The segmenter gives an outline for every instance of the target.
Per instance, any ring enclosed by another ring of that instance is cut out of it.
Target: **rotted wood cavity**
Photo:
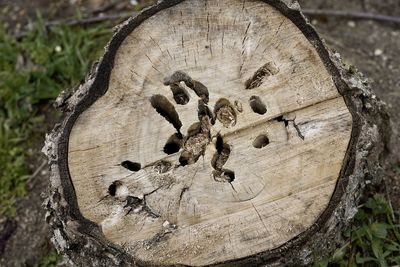
[[[181,122],[178,114],[174,106],[165,96],[158,94],[157,95],[153,95],[150,100],[151,104],[156,111],[169,122],[173,125],[179,133],[182,126],[182,122]]]
[[[169,155],[179,152],[183,144],[183,137],[181,134],[177,133],[175,133],[169,138],[163,149],[164,153],[168,154]]]
[[[179,83],[175,83],[177,84],[171,84],[170,87],[173,94],[174,99],[177,104],[181,105],[185,105],[189,102],[190,98],[189,94],[185,88]]]
[[[231,148],[228,144],[224,143],[223,138],[219,135],[218,134],[215,144],[216,152],[213,157],[212,160],[211,164],[214,169],[213,173],[213,177],[215,181],[222,182],[228,182],[230,183],[234,181],[235,177],[235,173],[231,170],[225,169],[223,167],[228,160],[231,152]]]
[[[179,84],[180,82],[184,82],[186,86],[193,90],[196,94],[199,97],[206,103],[208,103],[209,99],[209,93],[208,89],[205,85],[200,82],[193,79],[186,73],[182,71],[176,71],[170,76],[165,78],[164,81],[164,85],[170,86]]]
[[[121,166],[133,172],[136,172],[140,170],[141,168],[141,164],[136,162],[134,162],[127,160],[128,161],[123,161],[121,164]]]
[[[253,89],[258,87],[262,84],[264,79],[269,76],[276,75],[279,71],[279,69],[273,63],[269,62],[268,62],[257,70],[251,78],[246,81],[245,85],[246,89]]]
[[[237,122],[237,117],[236,112],[233,106],[228,99],[224,98],[220,98],[222,99],[219,99],[214,108],[214,112],[217,119],[224,127],[229,128],[230,128],[235,126]]]
[[[263,115],[267,112],[267,108],[265,104],[263,102],[259,96],[251,96],[249,103],[251,108],[254,112],[258,114]]]

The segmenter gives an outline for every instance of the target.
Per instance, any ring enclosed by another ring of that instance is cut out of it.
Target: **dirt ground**
[[[328,17],[320,17],[318,18],[310,18],[317,30],[326,41],[329,47],[340,52],[345,62],[352,64],[371,79],[371,85],[377,96],[387,103],[395,131],[400,132],[400,25],[370,21]],[[48,230],[44,220],[44,211],[41,206],[42,201],[41,192],[46,190],[48,182],[47,177],[48,173],[46,167],[28,184],[29,194],[18,202],[16,218],[9,220],[0,218],[0,266],[35,266],[43,256],[47,255],[51,249]],[[36,19],[36,9],[40,10],[45,21],[57,19],[61,14],[63,18],[76,14],[76,10],[80,9],[83,13],[90,14],[111,2],[104,0],[90,0],[86,1],[72,0],[55,1],[47,0],[1,0],[0,5],[0,21],[7,23],[10,31],[17,34],[25,30],[27,24]],[[400,1],[396,0],[377,1],[373,0],[300,0],[301,7],[309,9],[320,9],[347,10],[371,12],[395,16],[400,16]],[[387,188],[393,206],[398,210],[400,206],[400,175],[393,170],[388,170]],[[127,0],[123,5],[115,6],[105,12],[120,11],[126,11],[133,8]],[[394,155],[399,155],[400,146],[398,141],[392,148]],[[33,172],[41,165],[42,161],[40,157],[32,167]],[[41,145],[39,143],[35,150],[38,156]],[[399,134],[395,134],[394,138],[399,138]],[[399,164],[398,160],[392,164]],[[81,2],[86,2],[83,6]]]

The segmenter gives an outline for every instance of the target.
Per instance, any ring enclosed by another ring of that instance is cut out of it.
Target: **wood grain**
[[[86,218],[100,225],[107,239],[124,247],[137,258],[150,263],[203,265],[241,258],[279,247],[309,228],[327,207],[336,185],[351,135],[352,116],[313,45],[294,24],[275,9],[262,1],[228,0],[224,1],[188,0],[160,12],[146,20],[125,39],[117,53],[107,93],[81,114],[71,133],[69,143],[68,166],[81,213]],[[234,108],[236,119],[234,126],[228,128],[218,120],[210,129],[211,139],[207,142],[204,154],[195,164],[179,166],[180,153],[165,155],[163,148],[170,137],[177,132],[173,125],[155,111],[150,100],[153,95],[163,95],[173,104],[182,124],[181,132],[186,135],[189,127],[198,121],[198,96],[187,85],[181,84],[189,94],[189,102],[185,105],[177,104],[169,86],[164,85],[164,80],[177,71],[183,71],[207,87],[209,94],[208,106],[212,111],[221,98],[227,99]],[[231,182],[213,180],[212,160],[217,151],[216,144],[218,134],[230,148],[229,158],[222,167],[235,172],[235,179]],[[151,211],[130,209],[126,205],[128,196],[146,200],[146,207]],[[254,112],[250,103],[253,96],[259,97],[268,111],[264,114]],[[120,165],[127,160],[140,163],[143,169],[133,173]],[[259,135],[267,135],[269,143],[261,149],[252,146]],[[170,162],[172,168],[162,174],[154,165],[162,160]],[[121,182],[115,196],[110,196],[109,188],[116,180]]]

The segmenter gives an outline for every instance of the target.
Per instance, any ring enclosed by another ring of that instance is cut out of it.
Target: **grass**
[[[396,266],[400,266],[400,235],[399,214],[395,213],[382,194],[376,194],[367,200],[361,207],[355,217],[355,221],[353,226],[343,232],[343,236],[347,241],[344,246],[338,249],[330,256],[314,263],[314,267],[338,266],[343,267],[368,266],[378,266],[383,267]]]
[[[40,262],[35,266],[37,267],[56,267],[61,258],[61,256],[55,251],[51,251],[49,254],[42,258]]]
[[[15,201],[26,193],[25,184],[30,178],[26,159],[30,156],[29,149],[39,136],[43,136],[46,128],[42,108],[59,94],[61,90],[79,84],[84,78],[93,61],[99,57],[103,48],[111,35],[110,26],[101,25],[88,28],[75,28],[63,26],[53,28],[46,34],[39,25],[19,42],[7,34],[0,25],[0,215],[15,216]]]

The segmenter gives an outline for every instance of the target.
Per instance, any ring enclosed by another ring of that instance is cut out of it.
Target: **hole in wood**
[[[174,84],[179,84],[180,82],[184,82],[185,84],[189,84],[193,82],[192,78],[189,75],[182,71],[175,71],[172,75],[164,78],[164,85],[168,86]]]
[[[253,89],[258,87],[263,83],[263,79],[266,77],[277,74],[280,70],[272,63],[267,63],[260,68],[259,68],[251,78],[246,81],[245,85],[246,89]]]
[[[263,115],[267,112],[267,108],[265,104],[263,102],[260,97],[256,96],[251,96],[249,103],[250,103],[250,106],[254,112],[258,114]]]
[[[288,118],[287,120],[283,115],[279,116],[275,119],[277,122],[284,122],[286,128],[288,126],[289,122]]]
[[[125,204],[124,208],[129,207],[134,208],[143,203],[143,199],[141,199],[137,197],[132,196],[128,196],[126,199],[126,206]]]
[[[184,145],[184,150],[181,155],[179,161],[182,166],[188,165],[196,163],[201,156],[204,155],[206,148],[210,141],[209,126],[195,123],[197,124],[192,125],[191,129],[189,129],[189,134]]]
[[[179,134],[175,133],[169,138],[163,149],[164,153],[165,153],[169,155],[177,153],[181,149],[182,143],[182,136]]]
[[[216,140],[215,147],[217,151],[216,152],[213,157],[211,164],[214,169],[213,173],[213,177],[215,181],[222,182],[227,182],[231,183],[235,179],[235,175],[233,171],[227,169],[223,169],[223,167],[228,160],[231,152],[231,149],[229,145],[225,143],[221,135],[218,135]]]
[[[141,168],[141,164],[136,162],[127,161],[123,161],[121,164],[121,166],[133,172],[136,172],[140,170]]]
[[[217,151],[216,152],[214,155],[211,163],[212,167],[216,170],[222,170],[222,168],[227,161],[231,152],[231,149],[229,145],[224,143],[224,142],[221,136],[219,134],[217,137],[216,144],[215,146]]]
[[[164,160],[160,160],[162,161],[158,161],[154,166],[154,170],[155,169],[157,173],[162,174],[167,172],[172,169],[173,166],[172,163]]]
[[[179,159],[179,162],[181,166],[185,166],[190,164],[193,157],[193,156],[190,152],[186,151],[183,151]]]
[[[232,183],[235,179],[235,174],[233,171],[225,169],[221,170],[214,170],[212,174],[215,181],[220,182],[225,182]]]
[[[223,139],[220,134],[219,136],[218,134],[216,144],[215,146],[218,154],[221,154],[222,153],[225,146],[226,146],[226,148],[230,150],[228,146],[224,144]]]
[[[186,84],[187,88],[188,87],[194,91],[198,97],[199,97],[206,103],[208,103],[209,99],[209,93],[208,89],[205,85],[198,81],[192,79],[189,75],[182,71],[176,71],[170,76],[165,78],[164,81],[164,85],[180,84],[178,83],[183,82]]]
[[[188,93],[186,89],[179,83],[175,84],[171,84],[170,87],[173,94],[174,99],[177,104],[181,105],[185,105],[189,102],[190,98]]]
[[[260,149],[267,146],[269,143],[269,139],[266,135],[262,134],[263,135],[259,135],[253,142],[253,147],[259,149]]]
[[[206,103],[208,103],[209,99],[209,92],[206,86],[204,85],[200,82],[193,80],[192,83],[187,83],[186,85],[193,90],[196,94],[198,96]]]
[[[199,122],[197,122],[193,124],[188,128],[187,135],[189,137],[193,136],[201,132],[201,123]]]
[[[199,121],[201,121],[206,117],[208,117],[212,125],[216,124],[215,123],[215,119],[213,114],[210,109],[207,105],[203,100],[199,100],[198,103],[198,115]]]
[[[237,116],[235,110],[231,104],[230,101],[225,98],[220,98],[217,102],[214,108],[214,112],[216,117],[218,121],[222,123],[224,127],[229,128],[230,128],[236,125]]]
[[[183,150],[179,159],[180,165],[183,166],[190,165],[196,163],[201,156],[204,155],[207,146],[211,140],[210,133],[212,121],[210,117],[212,114],[207,105],[202,101],[204,100],[199,100],[198,114],[199,122],[194,123],[189,127],[187,136],[184,142]]]
[[[118,187],[119,187],[123,184],[122,183],[121,181],[115,181],[109,186],[108,191],[109,195],[114,196],[112,197],[116,196],[116,191],[117,193]]]
[[[163,150],[164,152],[165,153],[169,155],[174,154],[178,152],[179,152],[180,148],[180,144],[173,141],[171,142],[169,142],[165,145]]]
[[[151,97],[150,101],[153,108],[162,116],[175,127],[175,128],[179,133],[182,126],[182,124],[179,118],[179,116],[175,109],[175,108],[171,102],[164,96],[159,94]]]
[[[232,183],[235,179],[235,173],[233,171],[225,169],[223,169],[224,178],[225,177],[227,177],[227,182]]]

